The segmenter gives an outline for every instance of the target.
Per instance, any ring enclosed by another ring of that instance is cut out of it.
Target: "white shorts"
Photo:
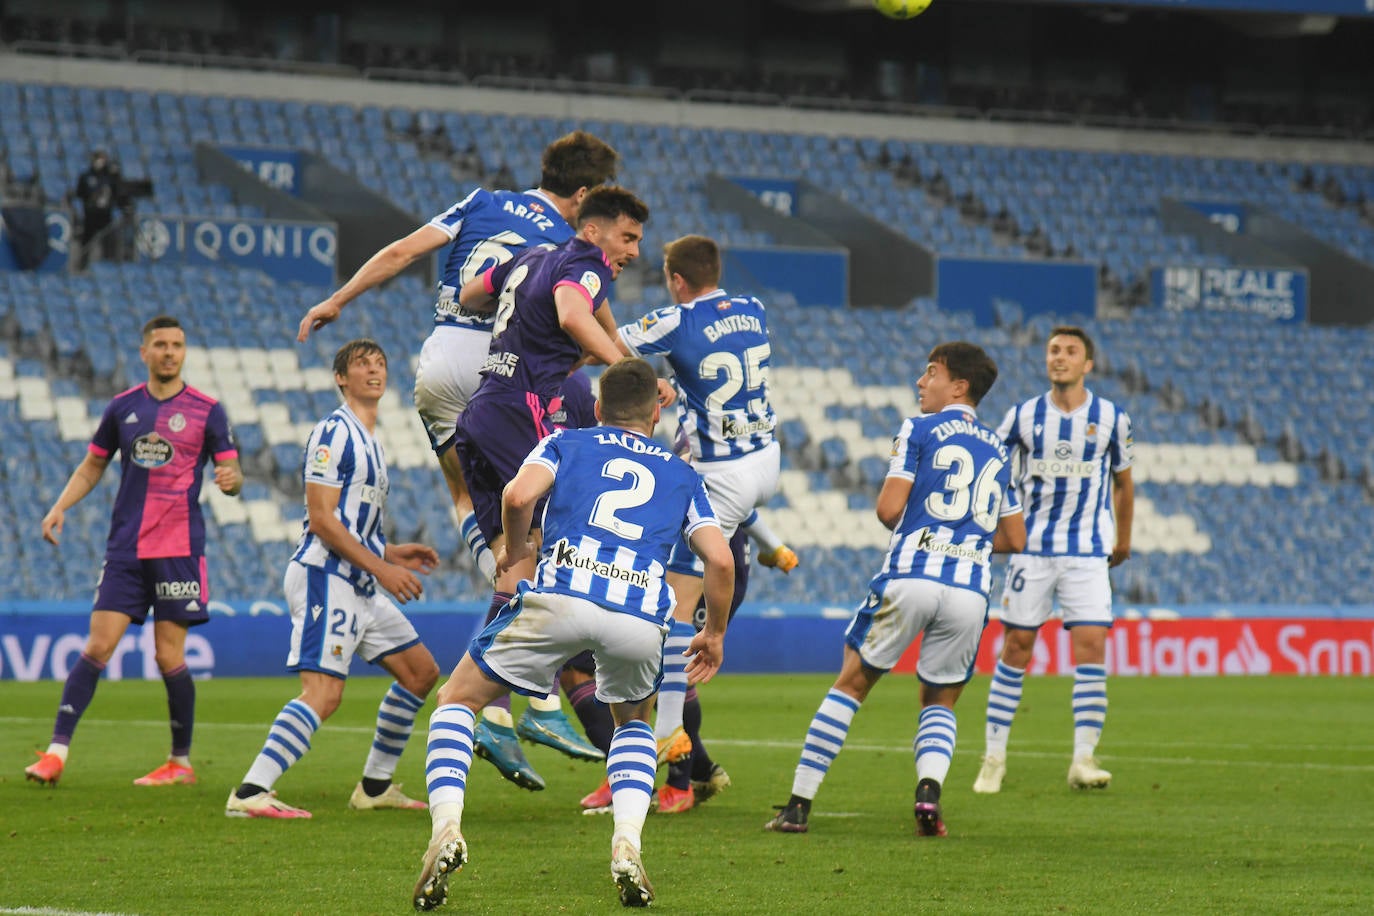
[[[762,449],[728,461],[698,463],[693,465],[701,477],[725,539],[729,541],[739,527],[756,508],[767,503],[777,491],[780,473],[780,446],[774,441]],[[703,576],[705,567],[682,539],[674,550],[668,567],[673,571]]]
[[[609,611],[588,600],[571,596],[523,589],[471,643],[469,653],[486,674],[525,695],[545,695],[556,691],[555,674],[564,663],[585,650],[591,650],[595,660],[596,698],[606,703],[627,703],[645,700],[657,691],[662,675],[662,650],[668,628],[629,614]]]
[[[1108,557],[1097,557],[1012,555],[1009,560],[1003,592],[1001,621],[1006,626],[1034,630],[1051,618],[1057,594],[1065,626],[1088,625],[1111,626],[1113,619]]]
[[[480,369],[487,355],[492,335],[486,331],[453,326],[438,325],[424,343],[416,367],[414,402],[435,451],[441,451],[452,443],[457,419],[470,401],[480,382]]]
[[[283,586],[292,621],[291,641],[287,667],[293,671],[315,671],[343,678],[347,677],[351,660],[356,653],[371,663],[421,642],[411,622],[381,590],[369,597],[359,594],[350,582],[315,567],[308,567],[293,561],[287,565]]]
[[[867,666],[885,671],[894,667],[917,636],[922,636],[916,673],[922,682],[940,686],[954,686],[967,682],[971,676],[981,636],[987,620],[987,599],[978,592],[928,579],[914,578],[887,579],[880,585],[881,592],[871,591],[846,630],[845,642],[858,652]]]

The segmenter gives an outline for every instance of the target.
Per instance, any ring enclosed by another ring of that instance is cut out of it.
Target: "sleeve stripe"
[[[88,451],[98,457],[104,458],[110,456],[110,451],[93,442],[88,445]]]
[[[574,289],[584,297],[590,309],[594,307],[594,302],[592,297],[582,285],[573,281],[567,280],[563,280],[556,283],[554,287],[555,291],[560,288],[567,287]]]
[[[213,460],[217,462],[229,460],[238,458],[239,454],[237,449],[231,449],[213,454]]]

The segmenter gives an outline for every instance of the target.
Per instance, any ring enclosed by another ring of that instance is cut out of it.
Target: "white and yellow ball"
[[[874,7],[881,13],[889,18],[897,20],[907,20],[919,15],[931,5],[932,0],[873,0]]]

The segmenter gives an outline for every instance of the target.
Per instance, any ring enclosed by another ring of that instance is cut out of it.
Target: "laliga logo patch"
[[[135,439],[131,445],[130,452],[130,458],[136,466],[150,470],[164,466],[171,462],[175,454],[174,448],[169,440],[163,439],[154,432]]]
[[[1069,458],[1073,455],[1073,449],[1071,443],[1064,441],[1060,441],[1055,445],[1054,452],[1055,457],[1062,460]]]
[[[901,440],[900,436],[894,436],[892,442],[890,453],[890,457],[895,457],[898,453]]]
[[[582,276],[579,282],[582,287],[587,290],[593,299],[599,294],[602,288],[602,282],[600,277],[595,271],[587,270]]]
[[[311,458],[311,470],[317,473],[321,473],[327,470],[331,455],[329,448],[323,445],[319,445],[314,451]]]
[[[186,427],[187,423],[186,419],[182,413],[178,412],[171,416],[168,422],[169,429],[175,433],[181,433]]]

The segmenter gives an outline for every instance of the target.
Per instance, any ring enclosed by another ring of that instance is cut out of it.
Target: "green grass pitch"
[[[734,676],[702,687],[708,745],[735,782],[725,793],[685,815],[651,816],[645,830],[645,863],[659,896],[653,908],[677,914],[798,913],[1367,913],[1374,901],[1374,680],[1339,678],[1113,679],[1101,758],[1116,778],[1106,792],[1073,792],[1065,784],[1071,733],[1068,680],[1032,677],[1013,733],[1007,780],[1000,796],[975,796],[970,788],[979,763],[987,678],[974,679],[958,708],[960,742],[944,795],[948,839],[916,839],[911,816],[916,689],[911,676],[889,678],[860,710],[846,746],[818,796],[808,835],[774,835],[761,828],[789,790],[800,740],[831,678],[822,675]],[[4,682],[0,694],[0,913],[233,914],[378,914],[406,912],[429,827],[424,812],[352,812],[345,805],[361,769],[384,680],[351,680],[341,710],[317,733],[311,753],[276,786],[283,799],[313,810],[314,820],[286,822],[226,819],[223,803],[256,754],[272,718],[297,685],[283,679],[212,680],[199,684],[195,787],[136,788],[130,782],[160,762],[168,741],[164,694],[158,682],[103,683],[76,736],[67,772],[56,789],[25,782],[22,769],[47,740],[61,685]],[[606,913],[620,910],[608,873],[611,818],[580,816],[576,802],[603,777],[601,768],[533,747],[528,756],[548,781],[547,791],[529,794],[503,781],[486,761],[475,762],[464,820],[472,861],[452,882],[447,913]],[[423,733],[417,732],[397,774],[410,792],[423,796]]]

